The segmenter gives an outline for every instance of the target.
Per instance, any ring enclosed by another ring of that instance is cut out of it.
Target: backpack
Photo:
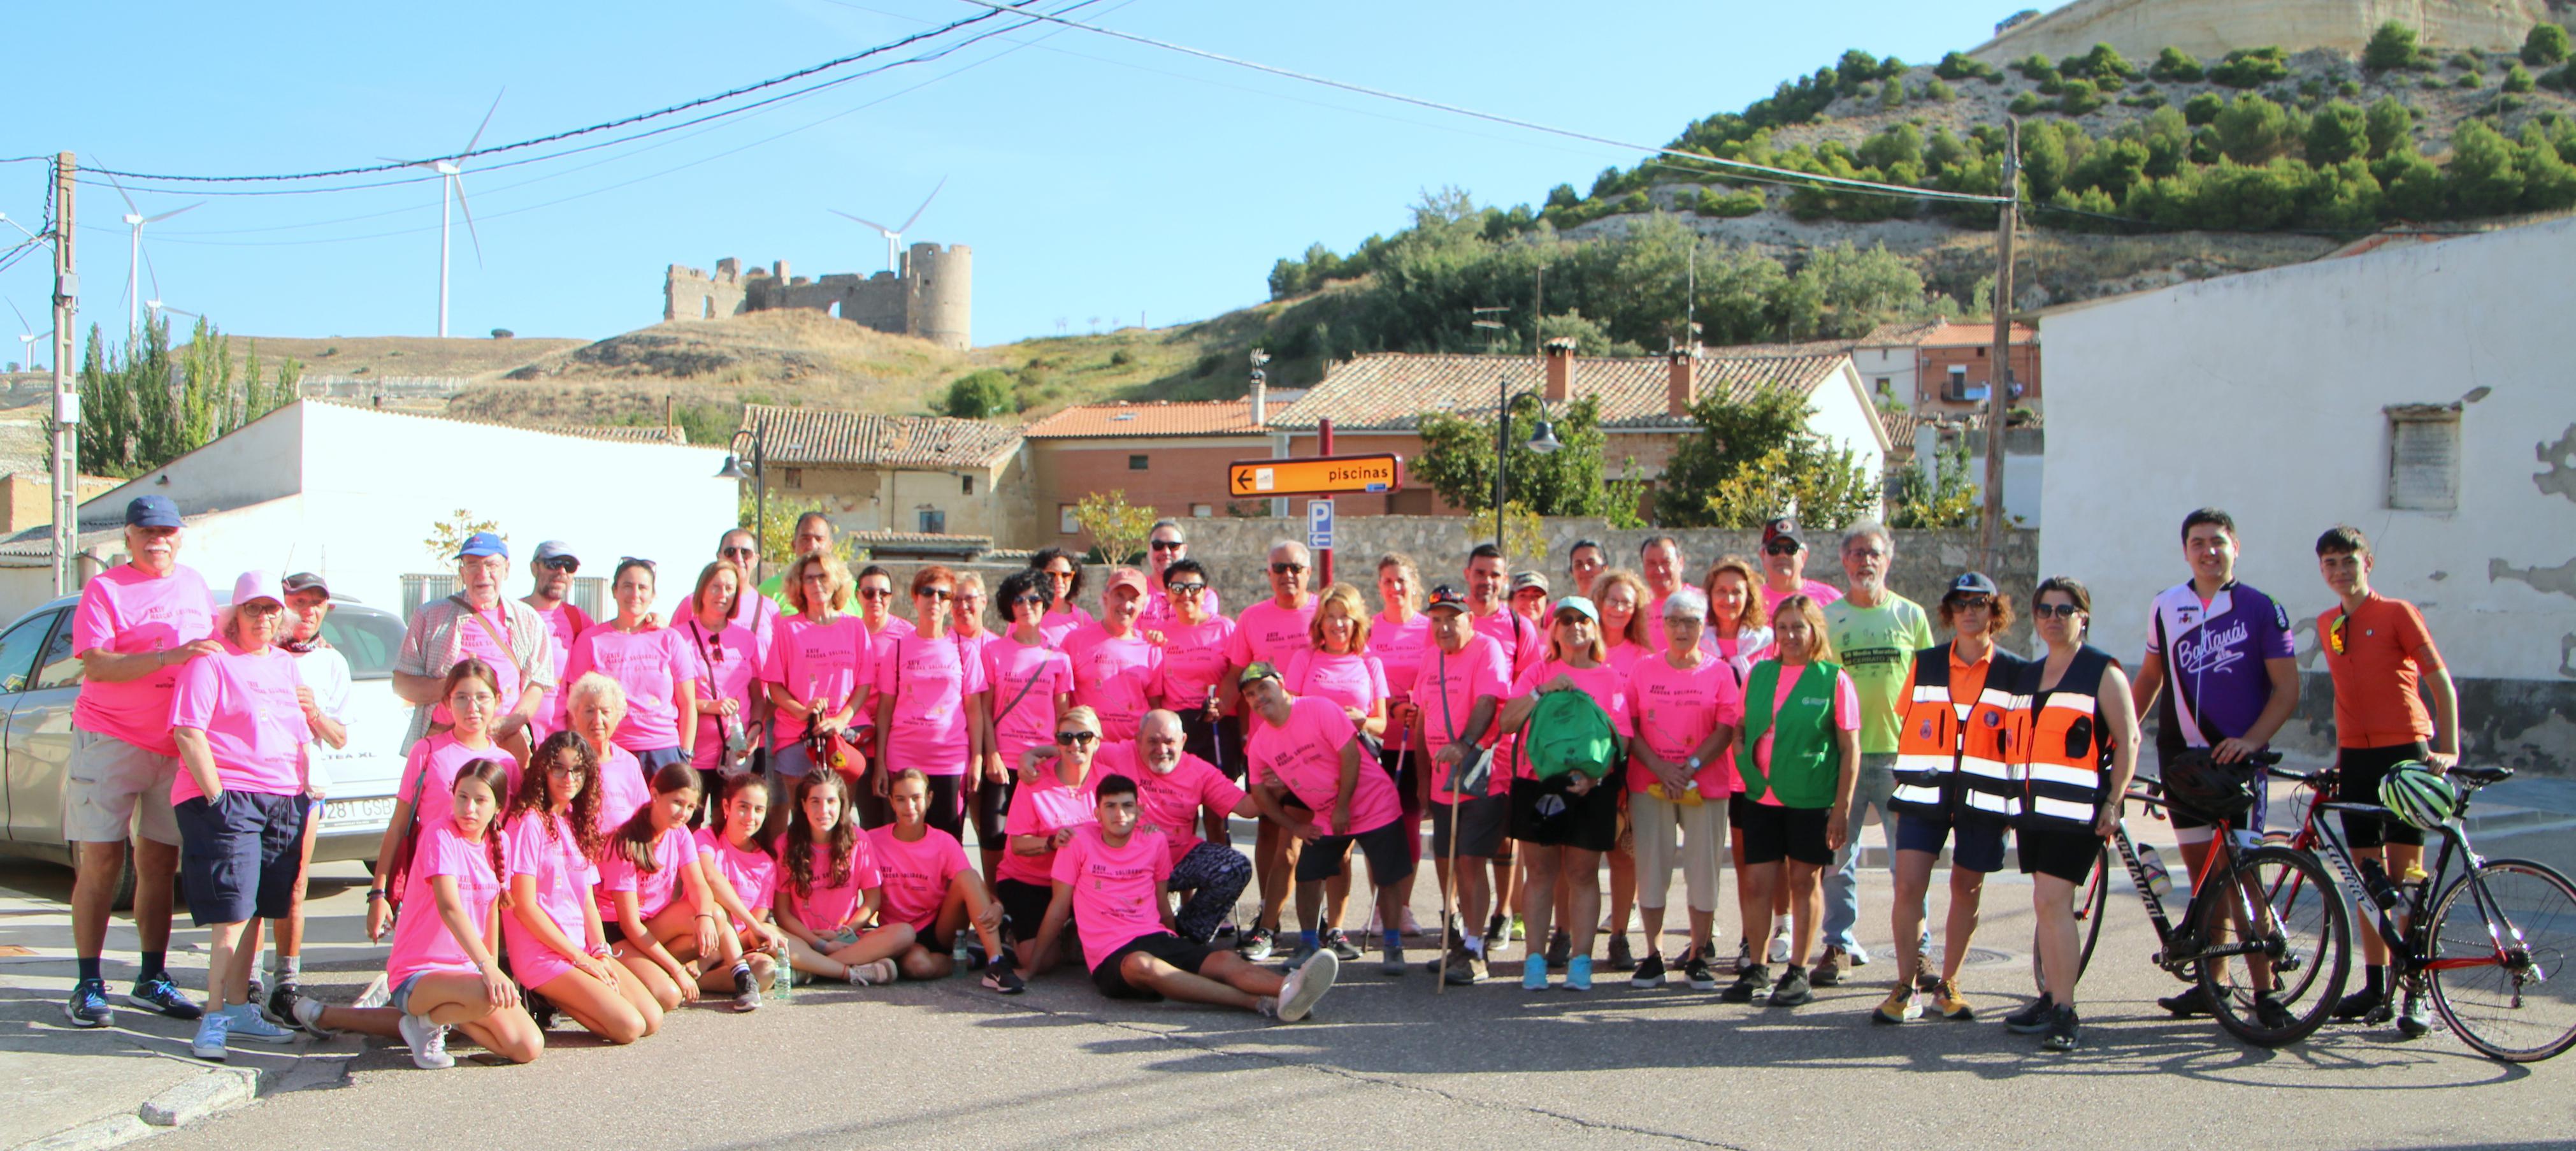
[[[1540,695],[1526,723],[1520,745],[1537,778],[1544,781],[1576,770],[1597,780],[1606,776],[1616,755],[1616,733],[1604,708],[1585,691],[1558,691]]]

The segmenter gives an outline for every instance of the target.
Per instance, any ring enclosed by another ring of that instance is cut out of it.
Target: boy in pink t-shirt
[[[1199,833],[1202,814],[1219,827],[1228,816],[1258,817],[1258,808],[1245,792],[1207,762],[1182,750],[1185,735],[1179,717],[1165,709],[1147,713],[1136,743],[1104,745],[1096,755],[1094,773],[1120,775],[1138,783],[1141,815],[1147,826],[1162,833],[1172,852],[1171,890],[1189,893],[1174,917],[1174,931],[1192,942],[1208,942],[1251,880],[1251,863],[1228,844],[1202,841]]]

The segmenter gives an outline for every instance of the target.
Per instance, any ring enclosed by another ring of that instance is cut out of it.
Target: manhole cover
[[[2024,957],[2018,953],[1971,945],[1965,965],[1972,966],[2024,962]],[[1934,965],[1938,966],[1944,957],[1942,947],[1936,943],[1928,949],[1927,954]]]

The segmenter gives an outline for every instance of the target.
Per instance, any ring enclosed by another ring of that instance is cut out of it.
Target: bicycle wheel
[[[2088,968],[2100,935],[2102,920],[2108,909],[2108,885],[2113,856],[2107,843],[2099,850],[2089,878],[2075,889],[2073,909],[2079,938],[2079,956],[2076,973],[2078,983]],[[2035,934],[2031,966],[2036,991],[2043,994],[2048,990],[2041,955]]]
[[[2228,886],[2214,891],[2200,911],[2199,928],[2207,950],[2250,945],[2249,953],[2197,960],[2198,977],[2223,1028],[2247,1043],[2274,1048],[2300,1040],[2324,1023],[2340,999],[2351,961],[2348,918],[2344,903],[2323,866],[2312,855],[2280,846],[2263,846],[2245,852],[2234,862]],[[2276,906],[2272,893],[2298,892],[2296,903]]]
[[[2547,865],[2518,859],[2497,859],[2447,885],[2431,916],[2431,983],[2434,1006],[2465,1043],[2491,1058],[2515,1063],[2549,1059],[2576,1044],[2576,974],[2563,970],[2576,953],[2576,884]],[[2472,881],[2486,893],[2485,910],[2474,896]]]

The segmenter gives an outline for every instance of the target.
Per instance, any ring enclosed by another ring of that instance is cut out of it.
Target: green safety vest
[[[1812,662],[1793,687],[1787,703],[1788,722],[1773,730],[1774,708],[1781,665],[1775,658],[1755,665],[1746,690],[1743,744],[1747,751],[1739,760],[1750,801],[1758,801],[1766,790],[1775,793],[1780,804],[1791,809],[1831,808],[1840,778],[1831,712],[1840,666],[1827,661]],[[1774,731],[1769,773],[1759,769],[1750,751],[1766,731]]]

